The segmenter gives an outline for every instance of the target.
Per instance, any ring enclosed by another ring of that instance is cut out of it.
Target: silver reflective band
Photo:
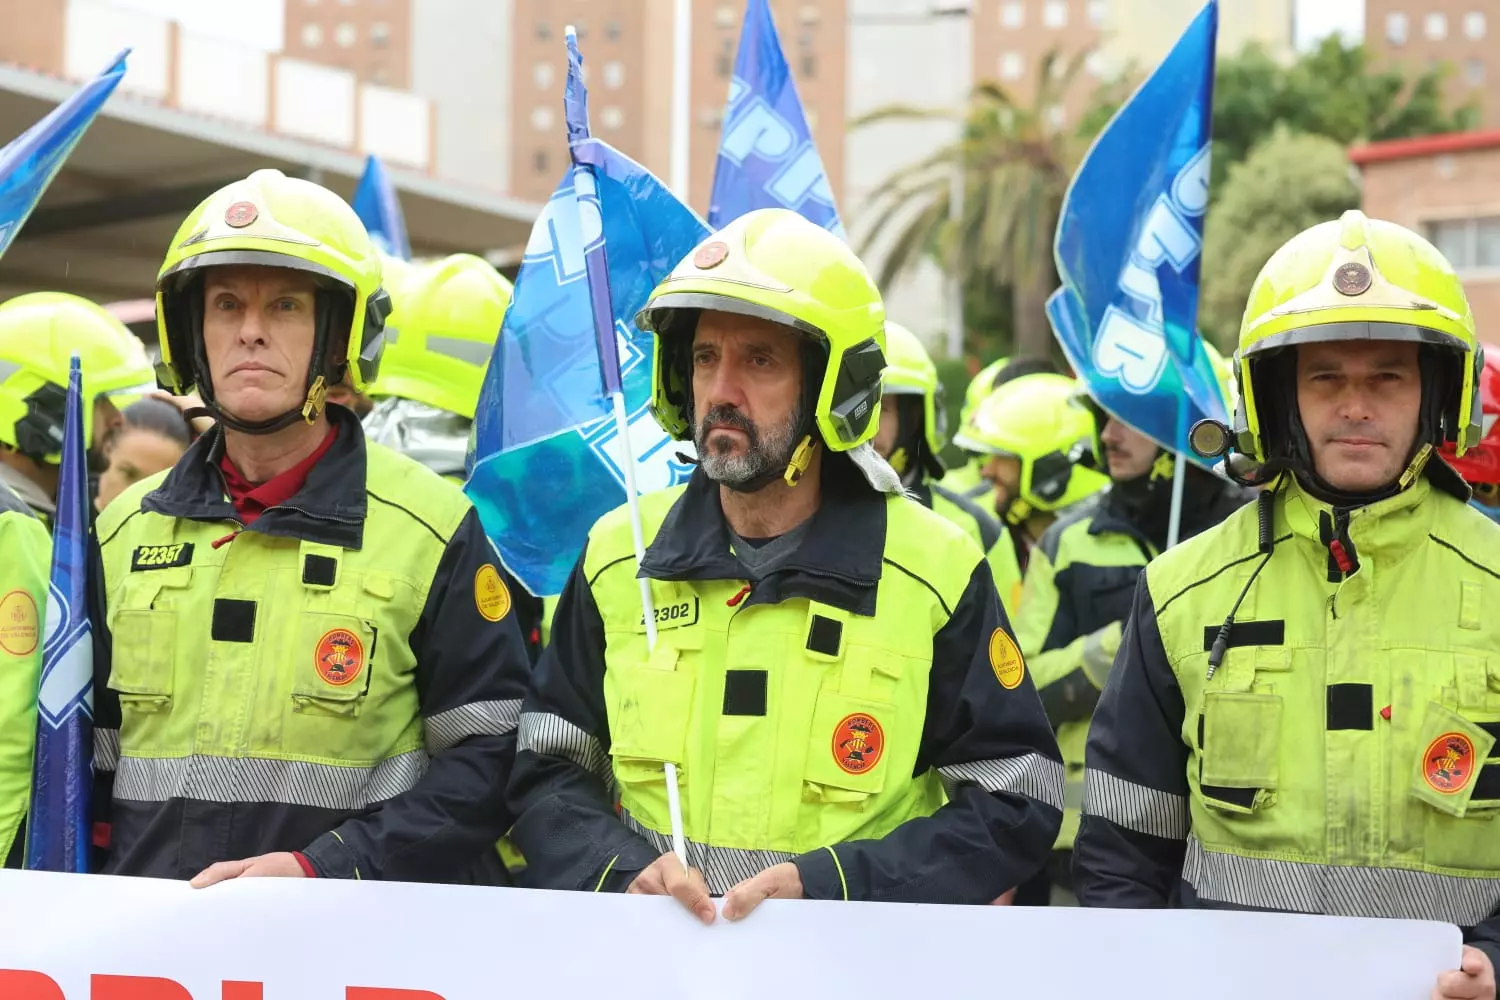
[[[462,742],[469,737],[489,735],[502,736],[515,730],[519,723],[521,703],[520,699],[475,702],[441,712],[424,720],[426,747],[428,754],[435,755]]]
[[[1166,839],[1183,840],[1190,833],[1187,797],[1162,791],[1125,780],[1096,769],[1087,769],[1085,776],[1085,785],[1082,811],[1084,815],[1100,817],[1129,830]]]
[[[975,783],[990,792],[1007,792],[1020,794],[1051,806],[1060,812],[1063,808],[1064,770],[1062,763],[1032,752],[1018,757],[993,759],[940,767],[938,772],[945,785],[951,788],[961,783]]]
[[[427,335],[426,346],[428,351],[484,369],[488,364],[494,351],[493,345],[452,337],[437,335]]]
[[[1343,866],[1246,857],[1205,850],[1196,837],[1189,837],[1182,876],[1203,900],[1263,909],[1340,916],[1432,920],[1469,927],[1492,915],[1500,905],[1500,879],[1454,876],[1404,869]]]
[[[346,811],[359,810],[412,789],[426,772],[429,757],[418,749],[392,757],[372,767],[340,766],[281,759],[216,757],[199,755],[176,758],[149,758],[124,755],[119,760],[114,788],[115,799],[159,803],[176,798],[228,803],[277,803]]]
[[[116,769],[120,751],[120,735],[118,729],[95,728],[94,733],[94,760],[93,764],[95,772],[111,772]]]
[[[571,760],[598,776],[608,784],[614,776],[606,755],[597,739],[561,717],[550,713],[524,712],[520,717],[517,750],[563,757]]]
[[[723,895],[740,882],[756,875],[774,865],[792,861],[796,855],[786,852],[717,847],[685,839],[689,867],[698,869],[703,875],[711,895]],[[673,850],[670,836],[648,828],[633,818],[627,810],[621,808],[620,817],[625,826],[645,839],[663,855]]]

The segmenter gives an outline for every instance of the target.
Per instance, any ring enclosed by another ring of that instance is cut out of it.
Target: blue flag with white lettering
[[[777,207],[789,209],[842,237],[844,233],[820,155],[812,139],[806,116],[782,49],[767,0],[749,0],[724,117],[708,221],[715,230],[752,210]]]
[[[673,442],[649,412],[654,344],[652,336],[637,329],[633,320],[655,286],[710,233],[706,225],[645,168],[588,134],[580,63],[572,53],[566,106],[575,161],[587,168],[569,169],[534,225],[478,404],[466,490],[507,567],[534,595],[560,594],[595,520],[625,501],[624,451],[606,392],[615,368],[626,406],[636,487],[642,493],[686,482],[692,468],[677,455],[693,453],[691,444]],[[601,346],[596,335],[596,305],[614,342]],[[607,280],[590,280],[590,256],[606,268]]]
[[[1047,302],[1048,317],[1071,364],[1104,408],[1165,446],[1203,464],[1186,444],[1186,431],[1199,419],[1227,420],[1224,397],[1196,327],[1203,224],[1209,193],[1213,80],[1218,13],[1217,0],[1210,0],[1163,61],[1098,137],[1068,188],[1058,227],[1054,252],[1063,286]]]
[[[47,115],[0,150],[0,255],[7,250],[53,179],[125,74],[129,49],[124,49],[105,71],[71,95]]]
[[[47,603],[32,789],[24,867],[35,870],[86,873],[89,867],[91,817],[93,670],[91,628],[86,609],[87,577],[86,543],[89,524],[89,500],[84,438],[80,364],[77,354],[71,360],[53,542],[53,558]]]
[[[378,157],[372,154],[367,157],[365,168],[359,181],[351,204],[378,249],[389,256],[409,261],[412,255],[403,215],[395,188]]]

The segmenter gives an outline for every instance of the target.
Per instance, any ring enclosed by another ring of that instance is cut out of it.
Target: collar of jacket
[[[873,616],[884,555],[887,495],[872,491],[857,468],[845,457],[824,452],[820,504],[798,549],[770,575],[754,581],[746,604],[774,604],[794,597],[812,600],[855,614]],[[717,581],[746,579],[744,567],[734,555],[719,496],[719,486],[708,478],[701,468],[696,469],[647,549],[638,576],[667,581]]]
[[[284,504],[270,508],[244,530],[360,550],[367,511],[365,438],[359,421],[349,410],[329,404],[325,411],[338,436],[320,461],[311,469],[301,490]],[[194,442],[158,487],[143,498],[141,509],[169,517],[198,521],[237,521],[237,514],[228,497],[219,463],[224,447],[223,430],[216,426]]]
[[[1277,534],[1287,531],[1326,552],[1325,524],[1347,523],[1347,536],[1355,543],[1358,559],[1382,554],[1388,558],[1398,558],[1425,540],[1433,519],[1432,506],[1446,501],[1445,490],[1435,490],[1432,482],[1426,475],[1417,477],[1410,487],[1382,500],[1352,509],[1336,508],[1308,492],[1293,476],[1285,476],[1283,482],[1267,488],[1280,490],[1278,521],[1285,524],[1285,529],[1278,526]]]
[[[31,479],[7,465],[0,464],[0,482],[9,487],[29,508],[50,525],[56,514],[56,503]]]
[[[1090,528],[1091,535],[1112,531],[1130,535],[1140,541],[1146,541],[1157,551],[1165,550],[1171,514],[1171,480],[1163,480],[1158,484],[1166,488],[1151,490],[1143,504],[1114,485],[1107,487],[1098,511]],[[1186,540],[1216,525],[1253,498],[1253,493],[1219,476],[1188,464],[1186,471],[1180,539]]]

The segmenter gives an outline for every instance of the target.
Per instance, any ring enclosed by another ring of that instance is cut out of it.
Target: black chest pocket
[[[1114,622],[1121,621],[1128,617],[1136,585],[1142,566],[1092,566],[1085,564],[1075,564],[1062,571],[1068,575],[1067,588],[1073,595],[1073,605],[1076,610],[1078,634],[1087,635]]]

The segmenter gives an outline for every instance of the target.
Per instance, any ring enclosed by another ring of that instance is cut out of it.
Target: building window
[[[727,54],[722,53],[716,56],[716,72],[719,77],[727,79],[731,76],[733,67],[733,60],[731,56]]]
[[[546,173],[549,168],[549,153],[545,150],[535,150],[533,156],[533,170],[537,173]]]
[[[301,41],[304,47],[311,49],[316,49],[322,44],[323,38],[322,26],[317,23],[307,23],[302,26],[301,35]]]
[[[1436,41],[1444,40],[1447,36],[1448,26],[1446,14],[1439,12],[1429,12],[1424,19],[1425,33],[1428,39]]]
[[[358,40],[358,32],[356,26],[349,22],[342,22],[335,28],[335,41],[342,48],[352,48]]]
[[[805,121],[810,131],[816,131],[820,118],[817,108],[806,108],[804,112]]]
[[[1102,27],[1107,19],[1108,13],[1108,5],[1107,0],[1089,0],[1087,7],[1088,18],[1091,24],[1096,27]]]
[[[1470,59],[1466,61],[1465,74],[1467,82],[1472,86],[1482,86],[1485,81],[1485,65],[1482,59]]]
[[[1481,11],[1473,11],[1464,16],[1464,33],[1470,40],[1482,40],[1487,34],[1487,15]]]
[[[389,75],[385,66],[376,66],[371,73],[371,81],[378,85],[385,85],[389,83]]]
[[[1018,29],[1024,25],[1024,18],[1025,8],[1022,0],[1008,0],[1001,6],[1000,19],[1002,27],[1009,29]]]
[[[720,29],[733,28],[738,24],[739,18],[735,7],[730,4],[720,4],[717,8],[715,14],[715,23]]]
[[[304,0],[304,4],[309,7],[313,7],[318,6],[320,0]]]
[[[356,0],[339,0],[340,6],[350,7],[354,6]]]
[[[1047,0],[1043,14],[1043,20],[1046,27],[1054,29],[1066,28],[1068,18],[1068,6],[1066,0]]]
[[[605,64],[602,71],[602,82],[607,89],[619,89],[623,86],[625,79],[625,68],[622,62],[615,60]]]
[[[1408,39],[1409,23],[1407,15],[1401,12],[1394,12],[1387,15],[1386,22],[1386,36],[1390,43],[1397,46],[1404,45]]]
[[[580,19],[575,21],[573,25],[578,41],[582,42],[587,36],[587,29],[586,24]]]
[[[616,42],[620,40],[623,34],[623,29],[619,21],[613,20],[609,20],[605,22],[604,32],[606,39],[611,42]]]
[[[539,89],[547,89],[552,86],[554,79],[554,69],[551,63],[540,62],[534,65],[533,74],[534,85]]]
[[[1066,114],[1064,108],[1060,105],[1053,104],[1048,107],[1046,113],[1047,120],[1050,126],[1055,129],[1059,129],[1064,125],[1066,118]]]
[[[1013,51],[1008,51],[1001,56],[999,64],[999,72],[1002,79],[1009,81],[1019,80],[1024,75],[1024,59],[1021,53]]]
[[[809,53],[806,53],[801,56],[800,62],[801,70],[800,74],[802,79],[812,79],[816,77],[817,65],[817,61],[815,56]]]
[[[369,31],[371,44],[378,48],[384,48],[388,45],[390,38],[390,28],[388,23],[383,21],[376,21],[371,24]]]
[[[1426,236],[1458,271],[1489,270],[1500,269],[1500,217],[1488,216],[1478,218],[1439,220],[1427,223],[1424,227]]]
[[[538,22],[535,27],[535,36],[538,41],[548,41],[551,37],[551,27],[549,23],[545,22]]]
[[[718,108],[706,108],[701,110],[698,116],[701,128],[709,129],[718,128],[722,123],[722,109]]]
[[[1094,50],[1089,52],[1085,58],[1084,66],[1086,71],[1094,78],[1099,79],[1104,76],[1104,59],[1102,53],[1097,50]]]
[[[799,10],[799,19],[805,25],[814,25],[820,22],[821,18],[821,11],[816,3],[803,3]]]
[[[625,118],[623,110],[615,105],[604,108],[601,112],[600,119],[605,128],[609,130],[618,130],[623,126]]]
[[[547,131],[552,128],[554,116],[551,108],[543,106],[538,106],[533,109],[530,117],[534,129],[538,131]]]

